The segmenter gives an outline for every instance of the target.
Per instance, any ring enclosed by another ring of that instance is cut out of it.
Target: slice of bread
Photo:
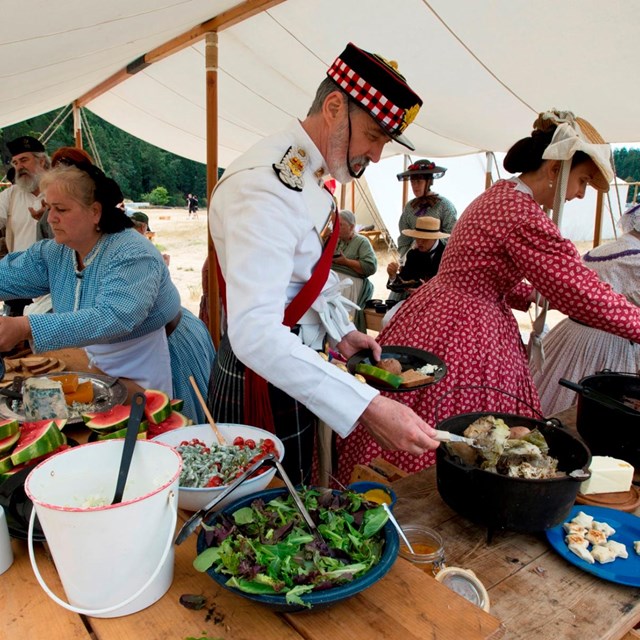
[[[402,380],[401,387],[407,388],[411,388],[432,382],[435,380],[434,375],[425,375],[413,369],[405,370],[401,375]]]

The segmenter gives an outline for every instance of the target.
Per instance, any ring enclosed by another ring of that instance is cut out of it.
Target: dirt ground
[[[201,273],[202,266],[207,255],[207,216],[204,210],[199,211],[197,218],[189,218],[187,209],[144,209],[149,217],[151,230],[155,233],[154,242],[162,252],[170,255],[170,270],[173,281],[179,289],[183,305],[197,315],[202,294]],[[386,266],[394,258],[382,241],[375,247],[379,265],[377,273],[372,277],[374,284],[374,297],[384,299],[388,298]],[[515,311],[515,315],[522,330],[528,333],[531,329],[531,320],[528,313]],[[547,324],[552,327],[565,317],[557,311],[550,311],[547,317]],[[583,253],[591,248],[591,243],[576,243],[579,251]]]

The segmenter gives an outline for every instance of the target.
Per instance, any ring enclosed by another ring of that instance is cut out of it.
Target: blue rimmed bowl
[[[307,604],[313,609],[323,608],[351,597],[365,590],[385,576],[397,558],[399,550],[399,540],[397,532],[389,520],[383,528],[385,543],[382,555],[379,562],[366,573],[358,578],[348,583],[328,589],[311,592],[301,596],[302,601]],[[286,603],[286,595],[266,595],[252,594],[241,591],[226,584],[230,576],[217,572],[211,568],[206,572],[216,583],[238,595],[266,606],[274,611],[292,613],[300,611],[308,611],[309,607]],[[288,494],[284,487],[266,490],[240,498],[207,520],[207,525],[214,525],[222,513],[229,515],[242,508],[250,506],[254,500],[261,499],[266,503],[276,498]],[[207,547],[205,539],[205,531],[201,529],[197,541],[197,554],[203,552]],[[341,493],[334,490],[334,494]]]

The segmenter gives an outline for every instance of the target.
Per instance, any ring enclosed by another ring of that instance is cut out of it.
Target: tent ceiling
[[[527,134],[537,113],[551,107],[568,108],[590,120],[610,143],[640,141],[640,122],[635,107],[640,97],[632,72],[637,55],[635,38],[640,22],[636,0],[486,0],[288,0],[219,33],[219,157],[222,167],[260,138],[283,127],[290,118],[304,116],[328,65],[349,41],[398,61],[401,70],[426,103],[408,134],[417,146],[416,155],[445,157],[485,150],[505,150],[517,139]],[[111,0],[104,2],[24,0],[11,6],[9,18],[0,24],[0,58],[6,62],[0,73],[0,127],[68,104],[150,50],[240,3],[235,0]],[[137,73],[88,104],[88,109],[142,139],[194,160],[205,162],[205,95],[204,42],[200,41]],[[401,152],[402,147],[389,148],[389,153]]]

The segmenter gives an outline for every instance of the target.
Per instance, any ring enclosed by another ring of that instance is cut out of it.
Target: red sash
[[[296,324],[316,300],[328,278],[339,234],[339,217],[336,213],[334,217],[332,234],[326,243],[321,256],[311,276],[285,310],[283,324],[291,328]],[[275,428],[268,391],[268,382],[246,366],[245,371],[244,398],[244,420],[247,425],[261,427],[275,434]],[[216,270],[218,278],[220,294],[223,306],[226,313],[226,286],[216,255]]]

